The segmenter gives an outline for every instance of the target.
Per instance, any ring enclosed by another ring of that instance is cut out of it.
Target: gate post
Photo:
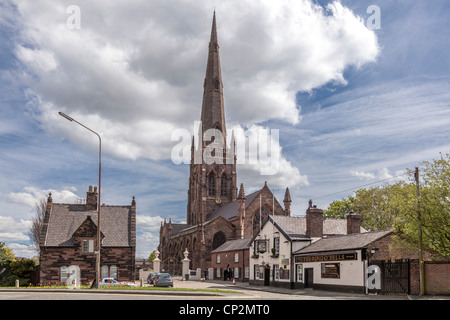
[[[159,273],[160,271],[160,267],[161,259],[160,261],[159,256],[160,253],[157,249],[155,252],[155,258],[153,260],[153,271]]]
[[[182,261],[182,279],[183,281],[186,277],[186,281],[187,280],[189,276],[189,264],[190,260],[188,259],[188,255],[189,253],[186,248],[185,252],[182,254],[184,254],[184,258]]]

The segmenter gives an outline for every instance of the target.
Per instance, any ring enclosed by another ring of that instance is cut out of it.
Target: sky
[[[220,50],[227,130],[246,134],[249,140],[263,130],[278,131],[278,139],[272,136],[271,154],[278,159],[275,173],[261,174],[267,163],[248,161],[255,150],[248,148],[238,155],[238,184],[243,183],[247,194],[257,190],[267,182],[281,203],[287,186],[290,190],[292,216],[304,215],[309,198],[320,208],[326,209],[330,202],[346,197],[360,186],[395,181],[405,171],[450,151],[450,34],[447,19],[450,2],[437,0],[428,6],[425,1],[352,0],[328,1],[311,0],[279,1],[232,0],[217,2],[206,0],[49,1],[1,0],[0,8],[0,241],[5,241],[17,256],[32,257],[35,253],[26,234],[31,223],[35,204],[51,192],[54,203],[73,203],[86,196],[88,186],[98,184],[98,138],[90,132],[58,115],[59,110],[99,133],[102,138],[102,203],[113,205],[130,205],[134,195],[137,203],[137,257],[147,257],[158,246],[161,221],[185,222],[189,165],[174,163],[172,152],[180,141],[175,133],[181,130],[194,132],[194,122],[200,120],[202,96],[212,18],[215,9]]]

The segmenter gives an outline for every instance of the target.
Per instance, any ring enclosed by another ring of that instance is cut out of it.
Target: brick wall
[[[446,261],[440,262],[425,261],[425,276],[426,294],[437,295],[450,295],[450,262]]]
[[[79,265],[80,269],[82,283],[86,283],[95,279],[95,254],[79,254],[76,248],[69,248],[46,248],[41,254],[41,283],[49,283],[60,282],[61,276],[61,266]],[[109,267],[115,265],[118,270],[118,281],[127,281],[132,280],[132,274],[134,270],[134,248],[129,247],[127,248],[102,248],[101,253],[101,266],[105,265]]]
[[[211,254],[212,257],[211,266],[214,270],[214,279],[224,280],[224,270],[229,266],[234,273],[234,268],[240,268],[238,281],[244,281],[249,280],[244,278],[245,272],[245,268],[249,266],[249,248],[244,250],[240,250],[214,253]],[[220,268],[220,277],[217,276],[217,269]],[[235,254],[239,255],[238,256],[238,262],[235,262]],[[217,263],[217,256],[220,256],[220,263]]]
[[[55,283],[59,283],[61,279],[61,267],[64,266],[76,265],[80,267],[80,281],[84,283],[95,280],[95,253],[84,254],[80,252],[78,247],[45,247],[41,249],[40,276],[40,284]],[[133,280],[133,275],[135,264],[135,247],[107,247],[101,249],[101,266],[105,265],[109,268],[114,265],[118,270],[118,275],[117,277],[119,281],[128,281]]]

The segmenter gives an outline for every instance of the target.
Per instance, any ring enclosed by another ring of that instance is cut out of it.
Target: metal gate
[[[381,274],[381,290],[368,290],[372,293],[376,292],[385,295],[405,295],[410,294],[410,259],[406,260],[384,261],[370,261],[370,265],[376,265],[380,268]]]

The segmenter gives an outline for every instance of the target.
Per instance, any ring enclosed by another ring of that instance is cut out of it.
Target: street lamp
[[[96,288],[100,287],[99,286],[100,278],[100,254],[101,234],[100,230],[101,218],[101,139],[100,135],[91,129],[62,112],[59,112],[59,115],[72,122],[74,122],[80,125],[93,133],[98,136],[99,142],[99,171],[98,194],[98,201],[97,208],[98,212],[97,235],[97,242],[96,265]]]

